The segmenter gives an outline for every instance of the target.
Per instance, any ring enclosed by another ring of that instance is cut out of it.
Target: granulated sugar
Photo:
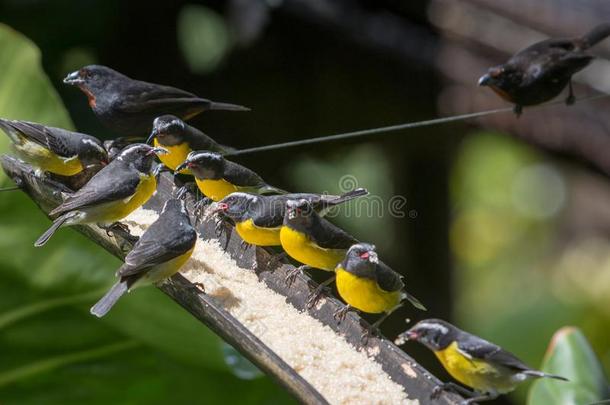
[[[402,386],[392,381],[379,364],[367,355],[365,351],[359,351],[332,330],[307,314],[296,310],[293,306],[286,302],[286,298],[267,287],[252,270],[238,267],[233,259],[220,246],[217,241],[198,241],[192,256],[181,272],[190,282],[203,284],[206,293],[214,297],[237,319],[301,375],[332,404],[419,404],[418,400],[409,400]],[[140,209],[131,214],[125,221],[130,227],[133,234],[139,235],[158,217],[154,211]]]

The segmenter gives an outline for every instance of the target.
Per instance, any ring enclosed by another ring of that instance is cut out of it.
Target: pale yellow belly
[[[500,370],[489,364],[480,360],[467,358],[458,351],[456,342],[452,342],[445,350],[435,352],[436,356],[451,376],[459,382],[480,392],[491,392],[506,393],[514,390],[517,384],[511,377],[512,373],[507,370]]]
[[[232,193],[240,190],[240,188],[222,179],[218,180],[214,180],[206,179],[202,180],[195,178],[196,182],[201,192],[207,197],[211,199],[216,202],[221,200],[228,195]]]
[[[96,206],[79,210],[85,212],[85,217],[78,223],[112,223],[120,220],[126,217],[132,212],[147,202],[156,190],[156,179],[153,175],[143,177],[134,194],[128,198],[111,202]]]
[[[164,154],[159,154],[159,159],[164,165],[172,170],[174,170],[181,164],[186,160],[187,156],[191,151],[191,150],[187,143],[184,143],[173,146],[169,146],[163,145],[158,142],[157,138],[154,138],[154,147],[162,147],[166,149],[170,153]],[[186,169],[180,172],[186,174],[191,174],[190,170]]]
[[[134,283],[131,289],[159,282],[170,277],[179,271],[181,268],[188,260],[191,257],[194,247],[192,249],[182,255],[162,264],[153,267],[148,270],[147,273]]]
[[[325,249],[316,245],[305,235],[299,232],[293,230],[286,226],[281,226],[280,239],[282,247],[289,256],[302,263],[315,268],[330,271],[334,271],[335,268],[343,259],[347,250],[339,249]]]
[[[40,169],[44,171],[63,176],[72,176],[79,173],[84,169],[78,157],[68,158],[63,158],[53,153],[49,150],[31,141],[24,140],[24,143],[19,145],[17,144],[13,145],[14,149],[20,158]]]
[[[346,303],[355,308],[368,313],[379,313],[386,312],[397,306],[400,302],[400,291],[391,292],[387,292],[381,289],[374,280],[358,277],[346,271],[339,266],[336,271],[336,284],[338,292],[341,297]]]
[[[242,239],[248,243],[259,246],[277,246],[281,245],[280,236],[280,231],[281,227],[273,228],[264,228],[258,227],[254,224],[252,219],[247,220],[236,224],[236,230]]]

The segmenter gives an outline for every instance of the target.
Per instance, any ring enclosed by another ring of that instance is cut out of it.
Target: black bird
[[[571,80],[573,75],[586,67],[594,58],[587,50],[610,35],[610,23],[604,23],[596,27],[588,33],[581,37],[560,39],[550,39],[536,43],[519,52],[510,58],[506,63],[490,68],[487,73],[480,78],[478,84],[482,86],[488,86],[501,97],[507,101],[515,104],[514,110],[517,115],[521,114],[523,106],[528,106],[540,104],[552,99],[561,93],[565,87],[569,85],[569,94],[566,100],[567,105],[573,104],[575,100],[573,93]]]
[[[100,65],[89,65],[71,73],[64,79],[64,83],[78,86],[88,97],[90,107],[104,125],[121,136],[146,136],[151,132],[153,120],[157,117],[164,114],[172,114],[187,120],[207,110],[247,111],[250,109],[238,105],[211,101],[177,88],[132,79],[110,68]]]

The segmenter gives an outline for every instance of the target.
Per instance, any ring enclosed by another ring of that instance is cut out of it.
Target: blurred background
[[[191,122],[222,143],[241,148],[507,106],[487,89],[476,87],[477,78],[490,66],[504,62],[508,55],[546,36],[579,35],[610,16],[610,4],[603,0],[431,0],[427,1],[281,0],[181,1],[164,2],[104,0],[69,1],[31,0],[0,0],[0,22],[25,35],[33,44],[3,26],[0,32],[0,115],[68,127],[103,138],[114,137],[97,122],[81,92],[60,82],[67,73],[92,62],[107,65],[132,77],[180,87],[207,98],[250,106],[254,111],[242,114],[216,112],[202,115]],[[608,100],[527,111],[517,120],[510,112],[481,119],[365,138],[245,156],[238,161],[254,169],[272,184],[293,191],[338,192],[346,176],[384,203],[381,212],[357,218],[348,211],[333,220],[360,238],[376,244],[386,262],[405,275],[408,289],[430,308],[426,315],[405,307],[383,326],[390,339],[406,328],[404,318],[441,317],[507,348],[536,368],[554,331],[567,324],[581,327],[608,371],[610,367],[610,172]],[[197,322],[152,287],[128,296],[102,321],[89,316],[88,309],[111,283],[118,261],[74,231],[63,230],[42,250],[31,245],[50,223],[23,193],[3,193],[0,199],[0,377],[0,402],[10,404],[117,403],[209,403],[282,404],[294,401],[270,380],[257,373]],[[577,97],[610,89],[610,40],[592,50],[600,58],[575,78]],[[442,379],[449,379],[428,351],[410,344],[404,350]],[[407,198],[401,215],[390,215],[387,207],[393,195]],[[528,389],[524,387],[495,404],[522,404]],[[20,68],[3,69],[18,59]]]

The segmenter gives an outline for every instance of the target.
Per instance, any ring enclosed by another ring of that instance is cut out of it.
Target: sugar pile
[[[214,297],[237,319],[301,375],[332,404],[418,404],[419,400],[409,400],[402,386],[392,381],[379,364],[367,355],[365,351],[359,351],[332,330],[307,314],[296,310],[293,306],[286,302],[286,298],[270,289],[249,269],[240,268],[230,256],[220,246],[216,240],[204,241],[199,239],[191,258],[183,268],[181,272],[190,282],[204,284],[206,294]],[[134,234],[139,235],[156,219],[157,214],[152,210],[138,209],[125,220]]]

